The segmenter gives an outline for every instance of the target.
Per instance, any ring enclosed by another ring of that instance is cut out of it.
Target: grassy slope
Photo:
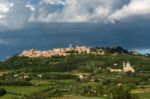
[[[19,58],[18,57],[16,61],[15,58],[11,60],[6,61],[5,64],[6,65],[9,63],[11,63],[11,65],[16,65],[16,66],[16,68],[19,68],[17,65],[20,66],[30,65],[34,65],[33,68],[34,66],[33,70],[34,68],[35,70],[36,66],[41,68],[38,69],[41,69],[43,65],[47,64],[51,64],[59,66],[58,67],[62,65],[66,65],[75,64],[76,67],[77,65],[77,69],[82,70],[84,69],[80,67],[85,67],[88,69],[92,69],[87,66],[95,66],[97,70],[97,66],[113,66],[114,63],[118,63],[120,67],[124,61],[129,61],[134,65],[137,70],[150,70],[149,68],[150,64],[150,59],[149,57],[139,56],[131,56],[127,55],[127,56],[122,55],[116,56],[107,55],[101,56],[95,56],[85,55],[81,56],[79,55],[72,57],[67,57],[64,59],[62,59],[62,62],[55,62],[51,62],[51,59],[43,59],[42,57],[42,61],[40,58],[34,59],[30,59],[24,58],[26,59]],[[40,86],[30,86],[26,87],[20,86],[22,87],[16,86],[0,86],[1,87],[5,88],[8,92],[8,94],[0,98],[3,99],[12,99],[12,97],[18,96],[13,94],[18,94],[20,95],[19,96],[26,95],[30,95],[34,93],[37,93],[51,86],[49,84],[51,83],[50,80],[32,80],[31,82],[35,84],[36,83],[40,84]],[[145,91],[141,89],[138,89],[134,91],[140,91],[142,92],[138,93],[142,98],[143,99],[150,99],[150,90],[146,92]],[[114,75],[101,74],[97,76],[99,76],[102,78],[111,78],[109,79],[115,78],[115,75]],[[73,97],[70,99],[98,99],[100,98],[94,97],[80,97],[76,96],[78,97]],[[27,60],[33,62],[32,64],[29,64],[25,61]],[[72,83],[72,82],[68,80],[69,81],[64,81],[62,82],[68,83]],[[149,86],[146,86],[146,88],[150,88]],[[28,68],[31,68],[31,66],[28,66]],[[87,84],[92,84],[90,83],[84,83]],[[38,61],[36,64],[35,62],[38,60]],[[22,62],[24,62],[23,65],[22,64]],[[48,66],[44,67],[47,68],[47,67]],[[39,64],[41,65],[36,65]],[[59,59],[57,60],[59,61]],[[73,60],[73,64],[72,62]]]

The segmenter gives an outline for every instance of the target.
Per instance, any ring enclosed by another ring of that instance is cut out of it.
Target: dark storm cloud
[[[2,39],[8,43],[1,44],[0,42],[0,50],[1,58],[2,58],[15,53],[18,53],[25,49],[29,49],[33,48],[36,49],[45,50],[57,47],[66,47],[70,44],[74,44],[92,46],[122,46],[129,49],[150,49],[150,25],[149,20],[139,20],[141,21],[130,22],[124,23],[118,22],[115,24],[106,24],[78,23],[58,23],[44,24],[46,23],[32,24],[28,25],[26,28],[18,30],[10,31],[4,31],[0,33],[0,39]]]

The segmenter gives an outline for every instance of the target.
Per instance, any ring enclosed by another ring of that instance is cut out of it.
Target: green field
[[[138,55],[133,55],[129,53],[122,54],[110,53],[110,52],[103,55],[96,55],[83,53],[81,54],[72,54],[68,56],[39,57],[33,58],[26,57],[22,57],[14,56],[0,63],[0,92],[2,87],[7,93],[0,98],[1,99],[121,99],[123,98],[111,98],[114,96],[120,97],[121,96],[126,96],[123,99],[150,99],[150,56]],[[108,68],[119,69],[123,69],[123,62],[129,62],[135,70],[135,72],[112,72],[108,70]],[[130,98],[132,97],[139,97],[137,98]],[[114,66],[115,63],[118,66]]]
[[[61,97],[51,98],[54,99],[104,99],[106,98],[94,97],[88,97],[76,96],[67,96],[65,97]]]

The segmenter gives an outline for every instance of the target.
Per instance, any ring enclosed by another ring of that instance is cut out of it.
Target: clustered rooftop
[[[75,52],[80,54],[81,53],[90,53],[90,47],[82,46],[77,46],[73,47],[70,45],[69,47],[65,48],[56,48],[51,50],[43,51],[31,49],[32,50],[24,50],[19,56],[34,57],[40,57],[41,56],[46,57],[50,57],[55,55],[64,56],[71,54],[71,52]]]

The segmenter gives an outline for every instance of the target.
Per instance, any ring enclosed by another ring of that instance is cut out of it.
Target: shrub
[[[0,89],[0,96],[2,96],[6,94],[7,93],[5,89],[1,88]]]
[[[31,81],[32,79],[33,78],[28,76],[24,78],[26,82],[27,81]]]
[[[142,80],[146,82],[149,80],[150,76],[143,76],[145,75],[141,76]]]
[[[111,83],[111,80],[107,79],[103,81],[102,80],[102,85],[107,85]]]

